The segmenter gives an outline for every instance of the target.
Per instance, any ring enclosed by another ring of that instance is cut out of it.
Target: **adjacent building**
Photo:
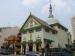
[[[18,27],[1,27],[0,30],[0,48],[3,44],[5,39],[11,36],[18,36],[16,35],[20,32],[19,31]]]
[[[72,30],[72,41],[75,40],[75,18],[74,16],[71,20]]]

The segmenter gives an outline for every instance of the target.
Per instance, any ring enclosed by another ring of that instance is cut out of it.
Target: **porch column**
[[[35,44],[36,40],[36,35],[35,37],[36,33],[35,35],[36,31],[35,29],[34,31],[33,42],[33,51],[37,52],[36,51],[36,42]]]
[[[36,51],[36,44],[33,44],[33,51],[37,52]]]
[[[14,51],[14,55],[16,55],[16,51]],[[17,49],[15,46],[14,49]]]
[[[28,43],[26,45],[26,52],[29,50]]]
[[[23,52],[23,48],[21,44],[21,55]]]

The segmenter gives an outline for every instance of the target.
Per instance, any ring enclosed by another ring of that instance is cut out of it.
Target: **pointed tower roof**
[[[50,0],[50,4],[49,11],[49,18],[53,17],[52,10],[51,0]]]
[[[53,11],[52,12],[52,7],[51,0],[50,1],[49,13],[48,20],[46,21],[49,25],[54,24],[60,22],[56,19],[55,19],[52,13]]]
[[[50,4],[49,11],[49,16],[47,21],[45,22],[49,23],[47,24],[51,26],[52,25],[58,24],[59,25],[66,30],[68,29],[62,25],[59,21],[60,20],[55,19],[52,13],[53,12],[52,9],[51,0],[50,0]]]

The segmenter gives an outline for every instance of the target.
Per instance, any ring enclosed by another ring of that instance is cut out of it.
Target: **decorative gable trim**
[[[33,17],[36,21],[35,17],[36,19],[36,17],[30,14],[27,19],[23,25],[20,30],[21,33],[22,31],[22,30],[27,21],[31,18],[29,17]],[[37,20],[38,21],[43,27],[43,24]],[[35,28],[35,27],[34,26],[34,28]]]
[[[27,19],[23,25],[20,30],[21,33],[24,26],[29,19],[31,17],[32,17],[37,21],[43,26],[48,28],[49,29],[53,31],[58,31],[56,30],[51,27],[44,21],[35,16],[31,14],[30,14]]]
[[[27,19],[22,26],[20,30],[20,32],[21,32],[24,26],[28,20],[30,16],[30,14]]]
[[[41,26],[37,26],[35,27],[34,27],[26,29],[21,30],[21,32],[24,32],[36,29],[43,27]]]

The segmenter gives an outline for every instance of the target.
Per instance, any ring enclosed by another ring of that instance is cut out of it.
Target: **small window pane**
[[[46,32],[49,32],[49,29],[45,29]]]
[[[41,28],[37,28],[39,29],[36,29],[36,32],[41,31]]]
[[[52,34],[56,34],[58,32],[52,31]]]
[[[28,32],[23,32],[23,34],[26,34]]]
[[[30,33],[34,32],[32,31],[34,30],[29,30]]]

